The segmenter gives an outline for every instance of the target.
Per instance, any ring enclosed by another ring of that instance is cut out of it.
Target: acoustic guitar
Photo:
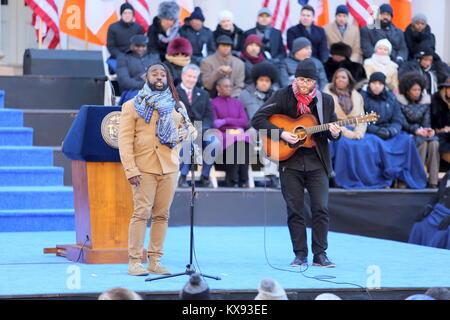
[[[260,134],[266,156],[275,161],[283,161],[289,159],[296,151],[299,147],[314,147],[316,144],[314,140],[313,134],[329,130],[329,123],[319,125],[315,116],[311,114],[305,114],[297,118],[292,118],[288,116],[279,114],[276,114],[271,116],[268,120],[277,127],[282,128],[297,135],[300,139],[297,143],[293,144],[287,142],[280,137],[278,141],[269,137],[260,130]],[[360,123],[368,123],[377,121],[379,117],[375,112],[371,112],[355,117],[334,122],[332,123],[342,126],[352,125]]]

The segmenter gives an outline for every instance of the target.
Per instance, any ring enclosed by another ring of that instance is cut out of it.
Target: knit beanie
[[[285,290],[282,287],[278,282],[274,280],[269,278],[265,278],[260,281],[257,295],[254,300],[288,300]]]
[[[378,40],[375,45],[374,48],[375,49],[380,46],[384,46],[388,48],[389,54],[390,55],[392,51],[392,45],[388,39],[380,39],[382,40]]]
[[[412,19],[413,24],[414,23],[418,21],[419,20],[423,20],[427,25],[427,17],[423,14],[419,13],[419,14],[414,15]]]
[[[386,3],[382,4],[379,8],[379,10],[380,14],[386,12],[390,14],[392,17],[393,15],[393,9],[391,5]]]
[[[197,19],[202,21],[203,23],[205,20],[205,18],[200,7],[195,7],[194,10],[189,17],[188,20]]]
[[[312,46],[310,40],[305,37],[299,37],[293,41],[292,48],[291,52],[294,56],[296,52],[308,46]]]
[[[300,77],[312,79],[317,81],[319,78],[316,66],[314,62],[311,58],[307,58],[302,61],[299,62],[296,69],[295,76],[296,78]]]
[[[372,73],[369,79],[369,83],[376,81],[380,81],[381,83],[386,84],[386,75],[381,72],[376,72]]]
[[[348,7],[345,5],[340,5],[336,8],[336,12],[335,15],[341,14],[345,14],[348,15],[349,13]]]
[[[132,10],[134,15],[134,10],[133,6],[129,3],[125,2],[127,3],[123,3],[120,7],[120,15],[122,15],[125,10],[128,9]]]
[[[180,294],[180,300],[211,300],[211,297],[208,285],[202,280],[199,274],[195,273],[191,275],[189,280],[183,288]]]

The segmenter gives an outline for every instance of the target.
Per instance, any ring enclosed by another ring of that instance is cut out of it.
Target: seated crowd
[[[202,149],[212,150],[203,158],[200,183],[204,187],[211,187],[210,172],[215,163],[225,163],[226,187],[248,187],[249,178],[248,174],[254,151],[260,150],[261,141],[258,133],[251,125],[252,116],[278,89],[292,85],[298,64],[305,59],[311,60],[316,68],[318,88],[333,98],[337,120],[351,119],[365,113],[377,112],[377,121],[343,127],[342,139],[330,143],[335,186],[350,189],[369,189],[395,186],[414,188],[437,188],[439,169],[450,165],[450,68],[435,52],[436,40],[424,14],[416,14],[404,32],[392,24],[393,10],[389,4],[381,4],[379,12],[380,26],[359,28],[349,22],[349,10],[344,4],[336,7],[335,20],[323,28],[314,24],[315,11],[309,4],[302,7],[298,24],[287,30],[287,50],[284,45],[281,32],[272,26],[272,12],[265,7],[258,11],[255,27],[245,31],[237,26],[232,11],[222,11],[215,31],[204,26],[205,17],[200,7],[196,7],[192,13],[182,24],[179,18],[180,9],[176,2],[166,1],[159,4],[158,12],[146,34],[141,26],[134,21],[134,8],[127,2],[120,7],[121,20],[111,25],[108,31],[107,46],[111,57],[107,61],[111,73],[116,73],[121,96],[120,104],[134,97],[143,88],[147,66],[157,61],[163,62],[171,72],[181,100],[185,105],[192,122],[201,122],[202,142],[194,142]],[[267,179],[272,187],[279,187],[277,164],[261,154],[259,159]],[[182,157],[180,172],[179,187],[188,187],[189,158]],[[190,154],[190,144],[186,144],[180,152],[186,156]]]

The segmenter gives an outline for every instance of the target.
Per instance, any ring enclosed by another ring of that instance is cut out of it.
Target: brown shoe
[[[135,260],[130,260],[129,262],[128,269],[128,273],[129,275],[138,276],[145,276],[149,274],[149,272],[140,262],[140,260],[134,261]]]
[[[157,260],[150,260],[147,269],[149,273],[155,274],[166,275],[171,274],[171,272],[166,268]]]

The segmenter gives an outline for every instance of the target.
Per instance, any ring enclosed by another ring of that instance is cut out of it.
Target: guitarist
[[[335,124],[329,124],[329,130],[312,135],[317,146],[311,148],[299,147],[292,157],[279,163],[280,177],[282,194],[287,205],[288,225],[295,257],[290,266],[300,266],[307,265],[308,250],[304,204],[304,189],[306,188],[310,196],[312,216],[312,239],[313,265],[328,267],[336,267],[326,255],[329,220],[328,205],[329,181],[332,171],[328,140],[336,141],[341,137],[341,128]],[[330,95],[322,93],[322,116],[318,115],[318,90],[317,86],[318,74],[314,62],[310,59],[306,59],[298,63],[293,83],[288,86],[277,91],[256,113],[252,119],[252,125],[256,130],[267,129],[269,137],[275,133],[288,143],[295,144],[300,140],[298,136],[274,125],[268,119],[271,115],[282,114],[296,118],[309,112],[319,120],[323,115],[323,123],[336,122],[337,118],[334,109],[334,101]]]

